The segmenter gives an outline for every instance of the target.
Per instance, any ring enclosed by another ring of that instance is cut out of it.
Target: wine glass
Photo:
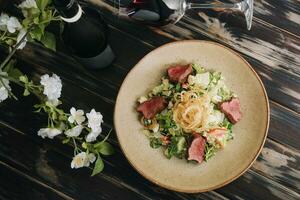
[[[253,13],[253,0],[243,0],[239,2],[235,3],[223,3],[219,2],[209,3],[194,3],[187,0],[132,0],[126,5],[119,6],[119,15],[129,17],[134,20],[154,26],[163,26],[169,24],[174,24],[180,20],[184,15],[187,10],[192,9],[211,9],[215,8],[222,9],[227,9],[243,13],[246,20],[247,28],[249,30],[251,29]]]

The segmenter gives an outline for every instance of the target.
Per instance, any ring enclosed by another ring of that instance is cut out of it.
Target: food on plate
[[[160,84],[153,88],[151,92],[146,95],[140,97],[138,100],[137,112],[141,113],[141,122],[144,127],[144,132],[149,138],[151,148],[162,148],[164,153],[167,158],[175,157],[198,162],[207,161],[216,154],[216,152],[226,147],[226,143],[233,139],[232,126],[241,120],[242,116],[239,99],[225,84],[224,79],[220,72],[210,71],[202,67],[199,64],[194,63],[185,65],[176,64],[168,67],[166,75],[162,77]]]

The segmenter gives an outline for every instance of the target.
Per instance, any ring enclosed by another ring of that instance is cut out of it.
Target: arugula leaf
[[[94,168],[91,176],[94,176],[99,173],[104,169],[104,164],[102,159],[98,154],[97,160],[96,160]]]
[[[155,149],[161,147],[162,145],[162,140],[160,138],[156,137],[151,137],[149,138],[150,140],[150,146]]]
[[[217,151],[218,150],[216,146],[208,143],[206,143],[205,146],[205,151],[204,160],[207,161],[214,156]]]
[[[169,129],[172,128],[176,128],[177,126],[174,120],[173,119],[173,115],[171,110],[170,110],[166,112],[163,112],[157,115],[156,117],[159,123],[161,130],[162,133],[167,134],[169,133]]]
[[[175,87],[175,91],[177,92],[181,92],[182,90],[181,84],[179,83],[177,83]]]
[[[174,156],[181,159],[186,155],[187,149],[187,144],[186,139],[182,136],[172,136],[171,139],[170,143],[167,147],[165,151],[165,153],[166,157],[170,159],[170,158]]]

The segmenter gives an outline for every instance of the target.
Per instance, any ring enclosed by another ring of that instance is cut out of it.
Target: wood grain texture
[[[76,76],[72,76],[66,77],[58,68],[57,63],[53,63],[46,66],[46,68],[37,64],[38,60],[34,65],[32,62],[31,66],[35,67],[38,71],[33,71],[35,68],[27,67],[34,72],[33,77],[38,77],[42,73],[48,72],[48,70],[52,71],[63,77],[64,83],[63,97],[65,104],[67,110],[69,104],[79,108],[88,109],[87,105],[94,106],[98,110],[103,110],[103,115],[104,113],[107,128],[112,128],[112,111],[114,106],[113,103],[107,102],[105,100],[109,94],[98,92],[98,87],[107,87],[99,80],[100,86],[88,88],[87,90],[84,86],[76,84],[81,80],[77,80]],[[44,120],[31,113],[31,106],[26,106],[33,101],[28,99],[28,103],[21,104],[15,107],[16,111],[11,111],[11,105],[3,106],[1,108],[4,113],[8,113],[7,116],[2,115],[2,121],[26,132],[32,130],[34,135]],[[123,174],[123,173],[116,173],[117,168],[123,172],[129,169],[124,170],[123,162],[127,164],[119,149],[116,161],[112,161],[115,168],[114,173],[119,174],[114,176],[124,179],[126,179],[128,173]],[[283,114],[282,118],[288,118],[291,122],[291,126],[298,126],[297,115],[293,115],[293,112],[289,113],[288,110],[285,112],[276,111]],[[257,171],[266,177],[273,179],[274,178],[267,173],[270,171],[262,171],[261,169],[253,167],[253,171]],[[285,130],[285,122],[278,119],[276,123],[279,130]],[[19,124],[16,122],[26,120],[26,118],[34,119],[27,124]],[[277,160],[281,158],[274,153],[275,157],[270,157],[271,160],[279,161]],[[282,108],[275,104],[271,106],[275,111]],[[280,173],[284,174],[284,169],[280,169],[277,172],[277,176],[282,177],[283,175],[280,176]],[[111,141],[116,145],[118,145],[114,134],[110,141]],[[268,168],[270,170],[278,166],[272,162]],[[82,75],[81,79],[85,79],[85,81],[92,81],[86,76]],[[299,179],[299,175],[295,176],[290,179],[296,181]],[[85,99],[84,103],[81,101],[73,101],[78,98]],[[127,185],[135,185],[134,181],[138,181],[138,178],[131,182]],[[276,138],[276,133],[273,137],[272,130],[270,134],[272,138]],[[114,75],[106,78],[114,80]],[[258,185],[258,187],[268,187],[265,185]],[[109,68],[108,70],[115,70],[115,68]],[[34,127],[33,130],[27,128],[29,127]],[[285,133],[278,133],[278,135],[287,134]],[[283,155],[280,151],[276,154]],[[100,73],[98,78],[102,80]],[[23,63],[20,65],[27,65],[27,63]],[[120,160],[122,160],[122,164],[119,164]],[[299,169],[295,168],[293,170],[297,171]],[[126,164],[125,168],[130,167]],[[27,60],[24,56],[21,58]],[[288,182],[288,179],[282,183]],[[275,178],[275,182],[279,180]],[[273,118],[272,117],[271,122],[272,124]],[[37,136],[30,136],[34,138]],[[75,94],[74,91],[78,91]],[[287,141],[283,141],[284,144]],[[244,175],[243,177],[240,179],[244,179]],[[292,186],[291,189],[295,189]]]
[[[150,28],[120,19],[115,16],[116,10],[113,6],[98,0],[91,0],[105,15],[106,19],[110,24],[127,33],[137,38],[145,43],[156,47],[160,45],[173,40],[188,39],[203,39],[216,41],[241,53],[247,60],[258,72],[266,85],[270,98],[298,112],[300,111],[300,94],[299,67],[300,41],[296,36],[276,28],[265,26],[261,21],[255,22],[254,20],[252,30],[249,32],[241,27],[241,18],[237,19],[233,16],[226,14],[218,16],[217,12],[203,12],[189,11],[183,19],[175,25],[163,28]],[[231,22],[227,26],[224,21]],[[280,97],[285,95],[285,99]]]
[[[0,174],[1,178],[0,187],[0,199],[18,200],[35,199],[45,200],[46,199],[55,199],[59,200],[62,199],[69,200],[74,199],[69,196],[57,191],[42,183],[38,181],[16,169],[6,164],[0,160]]]
[[[278,27],[288,32],[295,34],[295,35],[300,36],[300,12],[299,1],[297,0],[258,0],[254,1],[254,16],[269,23],[271,25],[273,25]]]
[[[182,194],[169,191],[152,184],[139,176],[129,165],[120,151],[113,158],[105,159],[106,167],[105,171],[93,178],[90,178],[91,169],[71,170],[70,166],[70,162],[72,155],[71,148],[58,143],[57,141],[47,141],[47,145],[39,138],[34,135],[28,137],[11,130],[7,127],[0,125],[1,129],[0,137],[2,138],[0,148],[0,160],[3,160],[33,177],[58,190],[68,193],[72,198],[81,199],[153,199],[189,199],[189,196]],[[198,198],[210,197],[212,199],[226,199],[214,192],[199,194]],[[24,152],[21,148],[17,148],[12,151],[9,147],[21,144],[26,151]]]
[[[40,46],[28,44],[24,51],[18,53],[19,67],[37,82],[41,74],[53,72],[61,76],[64,84],[63,93],[64,109],[67,110],[72,106],[88,111],[92,106],[104,114],[104,131],[113,128],[113,109],[118,90],[127,73],[144,55],[160,45],[176,40],[187,39],[203,39],[216,41],[241,53],[256,70],[263,80],[270,98],[271,116],[269,135],[262,153],[249,171],[232,183],[215,191],[205,193],[189,195],[166,190],[151,183],[139,175],[129,164],[120,149],[114,133],[109,140],[116,149],[116,154],[110,158],[105,158],[106,167],[103,173],[93,178],[89,178],[92,169],[84,169],[76,171],[70,169],[70,163],[72,156],[72,148],[61,144],[58,140],[43,140],[36,135],[37,130],[45,124],[45,116],[33,113],[32,106],[36,103],[36,99],[32,97],[19,99],[22,103],[11,100],[0,104],[0,176],[1,180],[12,180],[8,183],[0,181],[0,199],[156,199],[300,199],[300,135],[300,71],[299,0],[261,0],[255,1],[255,16],[253,24],[253,30],[249,32],[242,29],[242,19],[227,13],[205,11],[189,11],[179,24],[162,29],[152,28],[126,21],[120,20],[111,14],[116,11],[111,5],[99,0],[91,0],[103,13],[106,20],[110,24],[109,41],[117,56],[113,65],[100,71],[86,70],[71,57],[62,53],[49,51]],[[21,94],[20,88],[12,88]]]

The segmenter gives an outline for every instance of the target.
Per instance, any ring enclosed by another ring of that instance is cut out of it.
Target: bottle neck
[[[54,0],[54,2],[53,2],[55,7],[61,16],[62,20],[67,22],[70,23],[75,22],[79,20],[82,14],[82,10],[80,6],[77,1],[78,0]]]

